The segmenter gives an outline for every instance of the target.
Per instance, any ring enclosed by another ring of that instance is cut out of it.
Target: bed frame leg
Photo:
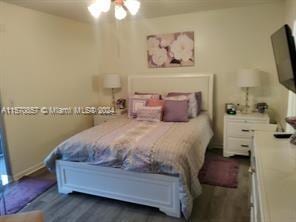
[[[58,191],[59,193],[67,195],[73,192],[73,191],[68,189],[62,188],[58,188]]]
[[[181,214],[180,209],[175,210],[173,209],[165,209],[159,208],[159,210],[169,216],[179,218],[181,217]]]

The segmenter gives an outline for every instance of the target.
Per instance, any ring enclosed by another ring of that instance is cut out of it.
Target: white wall
[[[98,100],[98,94],[92,87],[93,76],[97,75],[99,71],[98,67],[97,40],[92,26],[39,12],[0,2],[0,87],[3,106],[83,106],[96,104]],[[59,143],[73,134],[91,126],[91,118],[82,116],[39,116],[5,116],[6,131],[13,175],[17,177],[39,166],[44,157]]]
[[[286,0],[285,5],[285,9],[286,23],[290,25],[291,27],[292,28],[293,28],[296,21],[296,1],[294,0]]]
[[[255,102],[266,101],[270,106],[272,119],[281,121],[285,107],[281,104],[286,102],[287,96],[285,90],[278,82],[276,73],[276,69],[271,46],[270,35],[282,25],[284,20],[284,4],[279,3],[246,7],[202,12],[157,18],[134,21],[125,21],[114,24],[109,24],[101,28],[103,47],[101,52],[102,64],[102,73],[117,73],[121,74],[124,81],[123,88],[116,97],[121,96],[126,97],[127,89],[126,81],[127,75],[157,73],[204,73],[216,73],[215,86],[215,102],[214,106],[215,114],[215,145],[222,145],[224,104],[227,102],[243,102],[243,93],[236,85],[236,71],[241,68],[247,67],[258,68],[266,72],[263,76],[264,80],[264,85],[259,89],[251,90],[251,94],[256,96]],[[196,63],[194,67],[149,69],[147,64],[146,51],[146,36],[152,34],[179,32],[184,31],[195,31],[195,53]],[[107,92],[103,91],[101,95],[101,101],[107,101]]]

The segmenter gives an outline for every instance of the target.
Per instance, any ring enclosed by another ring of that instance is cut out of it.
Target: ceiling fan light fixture
[[[125,0],[124,3],[125,6],[131,14],[132,15],[136,15],[140,7],[141,3],[137,0]]]
[[[136,15],[140,8],[141,4],[139,0],[97,0],[87,8],[93,17],[98,18],[102,12],[108,12],[110,9],[112,2],[114,3],[115,11],[115,17],[117,20],[121,20],[125,18],[127,15],[127,11],[129,11],[131,15]]]
[[[100,8],[99,8],[98,4],[94,3],[92,4],[88,7],[88,9],[89,11],[93,17],[98,18],[100,16],[101,12]]]
[[[94,4],[97,4],[101,11],[102,12],[108,12],[110,10],[111,4],[111,0],[96,0],[96,3]]]
[[[117,20],[121,20],[125,18],[127,15],[126,9],[125,11],[124,8],[120,5],[115,5],[115,17]]]

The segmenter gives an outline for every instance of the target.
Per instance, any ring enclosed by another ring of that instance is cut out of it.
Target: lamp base
[[[110,89],[112,90],[112,106],[114,110],[115,113],[116,111],[116,106],[115,99],[115,95],[114,88]]]
[[[243,109],[241,111],[242,114],[248,114],[252,113],[250,110],[250,106],[248,106],[244,105]]]
[[[249,87],[246,87],[245,101],[245,105],[243,106],[242,113],[244,114],[248,114],[250,113],[249,98]]]

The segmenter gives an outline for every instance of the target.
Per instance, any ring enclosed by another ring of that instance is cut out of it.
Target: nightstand
[[[252,138],[256,127],[264,125],[268,126],[270,120],[268,114],[252,113],[248,114],[242,114],[232,115],[224,114],[224,136],[223,153],[224,157],[227,157],[235,155],[241,155],[248,156],[253,144],[253,140]]]
[[[115,114],[109,115],[94,115],[93,118],[94,126],[96,126],[108,121],[112,120],[113,119],[118,118],[126,114],[127,112],[127,110],[118,110]]]

